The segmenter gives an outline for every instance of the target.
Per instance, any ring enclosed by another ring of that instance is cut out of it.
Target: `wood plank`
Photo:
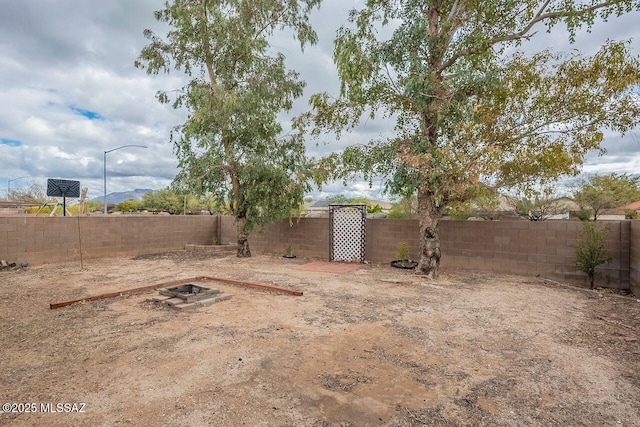
[[[279,293],[283,293],[296,296],[302,296],[304,292],[296,290],[267,284],[249,282],[236,280],[211,276],[197,276],[195,280],[211,280],[229,284],[237,285],[252,288],[260,289]]]
[[[266,284],[249,282],[212,276],[198,276],[189,278],[177,280],[141,287],[106,293],[65,301],[50,304],[50,309],[55,309],[71,305],[79,302],[92,301],[116,297],[127,294],[133,294],[140,293],[165,287],[174,286],[191,282],[195,282],[205,280],[210,280],[235,285],[258,289],[297,296],[302,296],[304,292],[287,288]]]
[[[50,304],[50,309],[55,309],[71,305],[75,303],[87,301],[92,301],[116,297],[127,294],[133,294],[140,293],[168,286],[173,286],[196,281],[197,277],[190,277],[192,278],[181,279],[147,286],[106,293],[60,302]]]

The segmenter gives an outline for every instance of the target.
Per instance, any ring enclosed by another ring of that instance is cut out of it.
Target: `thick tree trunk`
[[[416,268],[416,274],[425,275],[430,278],[437,278],[441,255],[439,235],[439,212],[432,193],[418,190],[418,209],[420,240],[420,256],[418,265]]]
[[[237,250],[237,257],[251,257],[248,238],[249,233],[245,230],[246,222],[246,218],[237,218],[237,229],[238,233]]]

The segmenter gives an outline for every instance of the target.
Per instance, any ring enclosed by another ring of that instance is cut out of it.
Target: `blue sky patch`
[[[20,141],[18,140],[13,140],[4,138],[0,138],[0,144],[14,147],[18,147],[23,145],[24,144]]]
[[[103,120],[104,118],[102,115],[97,112],[92,111],[80,108],[72,105],[70,109],[76,113],[81,115],[90,120]]]

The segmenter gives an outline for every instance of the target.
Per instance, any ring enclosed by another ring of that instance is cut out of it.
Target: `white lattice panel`
[[[363,262],[365,254],[366,224],[366,206],[354,205],[356,206],[331,206],[332,219],[331,224],[332,249],[331,260],[337,261],[354,262]]]

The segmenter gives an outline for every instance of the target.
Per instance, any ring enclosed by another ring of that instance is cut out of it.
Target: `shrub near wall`
[[[15,262],[25,261],[34,264],[79,260],[80,254],[80,245],[78,227],[79,220],[83,255],[84,259],[114,256],[130,256],[184,249],[186,244],[211,244],[217,233],[216,226],[217,222],[215,216],[138,216],[112,215],[111,216],[51,217],[0,217],[0,259]]]
[[[440,233],[443,254],[442,265],[444,269],[467,268],[497,272],[530,275],[540,275],[551,279],[587,285],[587,275],[576,270],[575,261],[576,232],[581,222],[560,220],[539,222],[521,221],[442,221]],[[329,259],[329,218],[302,218],[291,227],[288,220],[266,226],[264,235],[253,234],[250,239],[250,246],[255,253],[265,253],[282,254],[286,245],[291,244],[296,255],[304,257]],[[396,246],[402,240],[409,244],[411,257],[417,258],[419,241],[417,220],[368,218],[366,225],[366,259],[373,262],[386,264],[394,259]],[[601,277],[597,279],[596,285],[625,289],[629,288],[630,276],[630,221],[609,221],[612,230],[607,237],[607,249],[613,260],[599,269]],[[235,243],[233,218],[223,216],[222,225],[223,243]],[[635,269],[640,277],[640,259]]]
[[[539,275],[552,279],[587,285],[587,276],[576,269],[576,249],[577,231],[581,224],[577,221],[558,221],[541,222],[519,221],[485,221],[481,222],[459,221],[451,221],[443,222],[442,244],[443,248],[443,267],[457,267],[527,275]],[[606,238],[606,248],[613,261],[597,269],[602,275],[597,279],[596,286],[605,286],[624,289],[629,287],[629,221],[610,221],[611,231]]]

